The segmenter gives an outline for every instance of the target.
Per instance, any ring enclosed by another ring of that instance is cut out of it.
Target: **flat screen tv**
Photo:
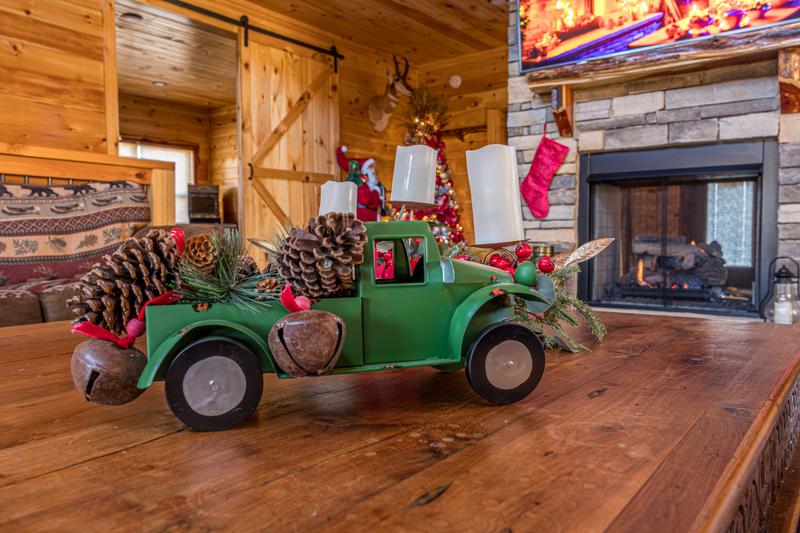
[[[800,21],[800,0],[524,0],[519,0],[518,18],[521,70],[525,72],[621,54],[630,54],[659,47],[680,45],[690,41],[715,37],[724,38],[729,35]]]

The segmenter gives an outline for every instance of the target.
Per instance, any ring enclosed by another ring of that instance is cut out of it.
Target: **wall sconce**
[[[432,208],[435,204],[434,198],[437,161],[437,150],[425,145],[415,145],[411,146],[397,146],[390,201],[397,207],[404,206],[414,209]]]
[[[515,147],[493,143],[477,150],[467,150],[466,155],[468,176],[471,192],[476,245],[502,246],[524,240],[524,232],[522,222],[520,194]]]

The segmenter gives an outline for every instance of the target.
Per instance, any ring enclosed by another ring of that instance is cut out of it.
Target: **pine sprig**
[[[245,277],[241,277],[237,269],[238,257],[247,254],[247,246],[236,229],[227,229],[223,232],[214,232],[209,237],[216,252],[217,261],[214,270],[210,272],[204,272],[187,261],[180,261],[178,265],[179,282],[173,287],[181,297],[183,303],[219,303],[235,305],[250,310],[255,310],[259,306],[255,299],[277,299],[277,295],[256,291],[257,283],[266,277],[276,277],[272,274],[257,274]]]
[[[533,315],[521,299],[517,299],[515,306],[514,321],[532,330],[541,337],[546,348],[566,347],[574,351],[589,349],[570,335],[565,326],[577,327],[582,319],[586,323],[591,333],[598,341],[602,342],[606,336],[607,330],[591,307],[581,300],[569,293],[565,287],[566,281],[578,273],[581,268],[577,265],[571,265],[553,272],[549,276],[555,284],[556,291],[553,304],[541,315]]]

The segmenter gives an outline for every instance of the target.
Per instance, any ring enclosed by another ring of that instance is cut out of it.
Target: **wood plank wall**
[[[209,183],[211,178],[210,171],[210,132],[211,116],[208,109],[200,107],[131,95],[121,94],[119,98],[120,120],[120,132],[123,140],[178,145],[192,147],[195,151],[196,183]]]
[[[1,0],[0,5],[0,78],[0,142],[14,144],[106,153],[106,106],[102,7],[100,0]]]
[[[454,135],[448,135],[444,138],[455,191],[462,209],[461,220],[467,241],[474,242],[474,234],[472,216],[472,205],[466,169],[466,151],[479,148],[487,144],[506,143],[505,115],[507,107],[507,46],[486,51],[467,54],[455,58],[426,63],[419,66],[419,82],[428,86],[431,90],[448,98],[450,119],[447,130],[463,129],[463,140]],[[463,79],[459,88],[449,86],[449,78],[457,74]]]
[[[237,198],[239,183],[238,179],[239,171],[237,132],[237,113],[235,105],[213,109],[210,114],[210,175],[211,183],[219,185],[222,198],[222,218],[225,223],[236,223],[238,214]]]
[[[402,98],[386,129],[381,132],[375,132],[368,118],[368,107],[372,96],[383,94],[387,81],[385,69],[392,66],[392,57],[366,53],[350,53],[340,67],[340,121],[341,143],[347,146],[352,157],[375,157],[378,177],[387,189],[391,187],[396,146],[402,144],[406,130],[402,125],[404,118],[408,112],[408,97]],[[412,64],[409,74],[409,81],[416,86],[417,71]]]

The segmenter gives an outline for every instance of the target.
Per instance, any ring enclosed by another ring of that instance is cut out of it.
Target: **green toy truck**
[[[497,404],[509,404],[527,397],[539,383],[544,369],[544,347],[535,333],[513,321],[515,299],[522,298],[531,312],[541,313],[551,307],[555,293],[551,279],[540,275],[534,288],[515,283],[512,276],[502,270],[480,264],[442,257],[428,223],[421,221],[367,223],[366,261],[357,268],[354,295],[320,300],[312,307],[339,316],[347,327],[339,359],[331,374],[341,374],[423,366],[432,366],[445,372],[465,368],[469,384],[480,397]],[[164,380],[168,403],[177,417],[197,430],[223,430],[242,422],[256,409],[262,394],[262,373],[273,372],[280,378],[290,377],[277,365],[266,339],[273,325],[289,313],[279,301],[255,302],[256,312],[225,304],[149,306],[146,312],[148,360],[137,384],[143,390],[157,380]],[[377,251],[393,250],[393,271],[378,273],[374,259]],[[414,257],[408,255],[413,243]]]

